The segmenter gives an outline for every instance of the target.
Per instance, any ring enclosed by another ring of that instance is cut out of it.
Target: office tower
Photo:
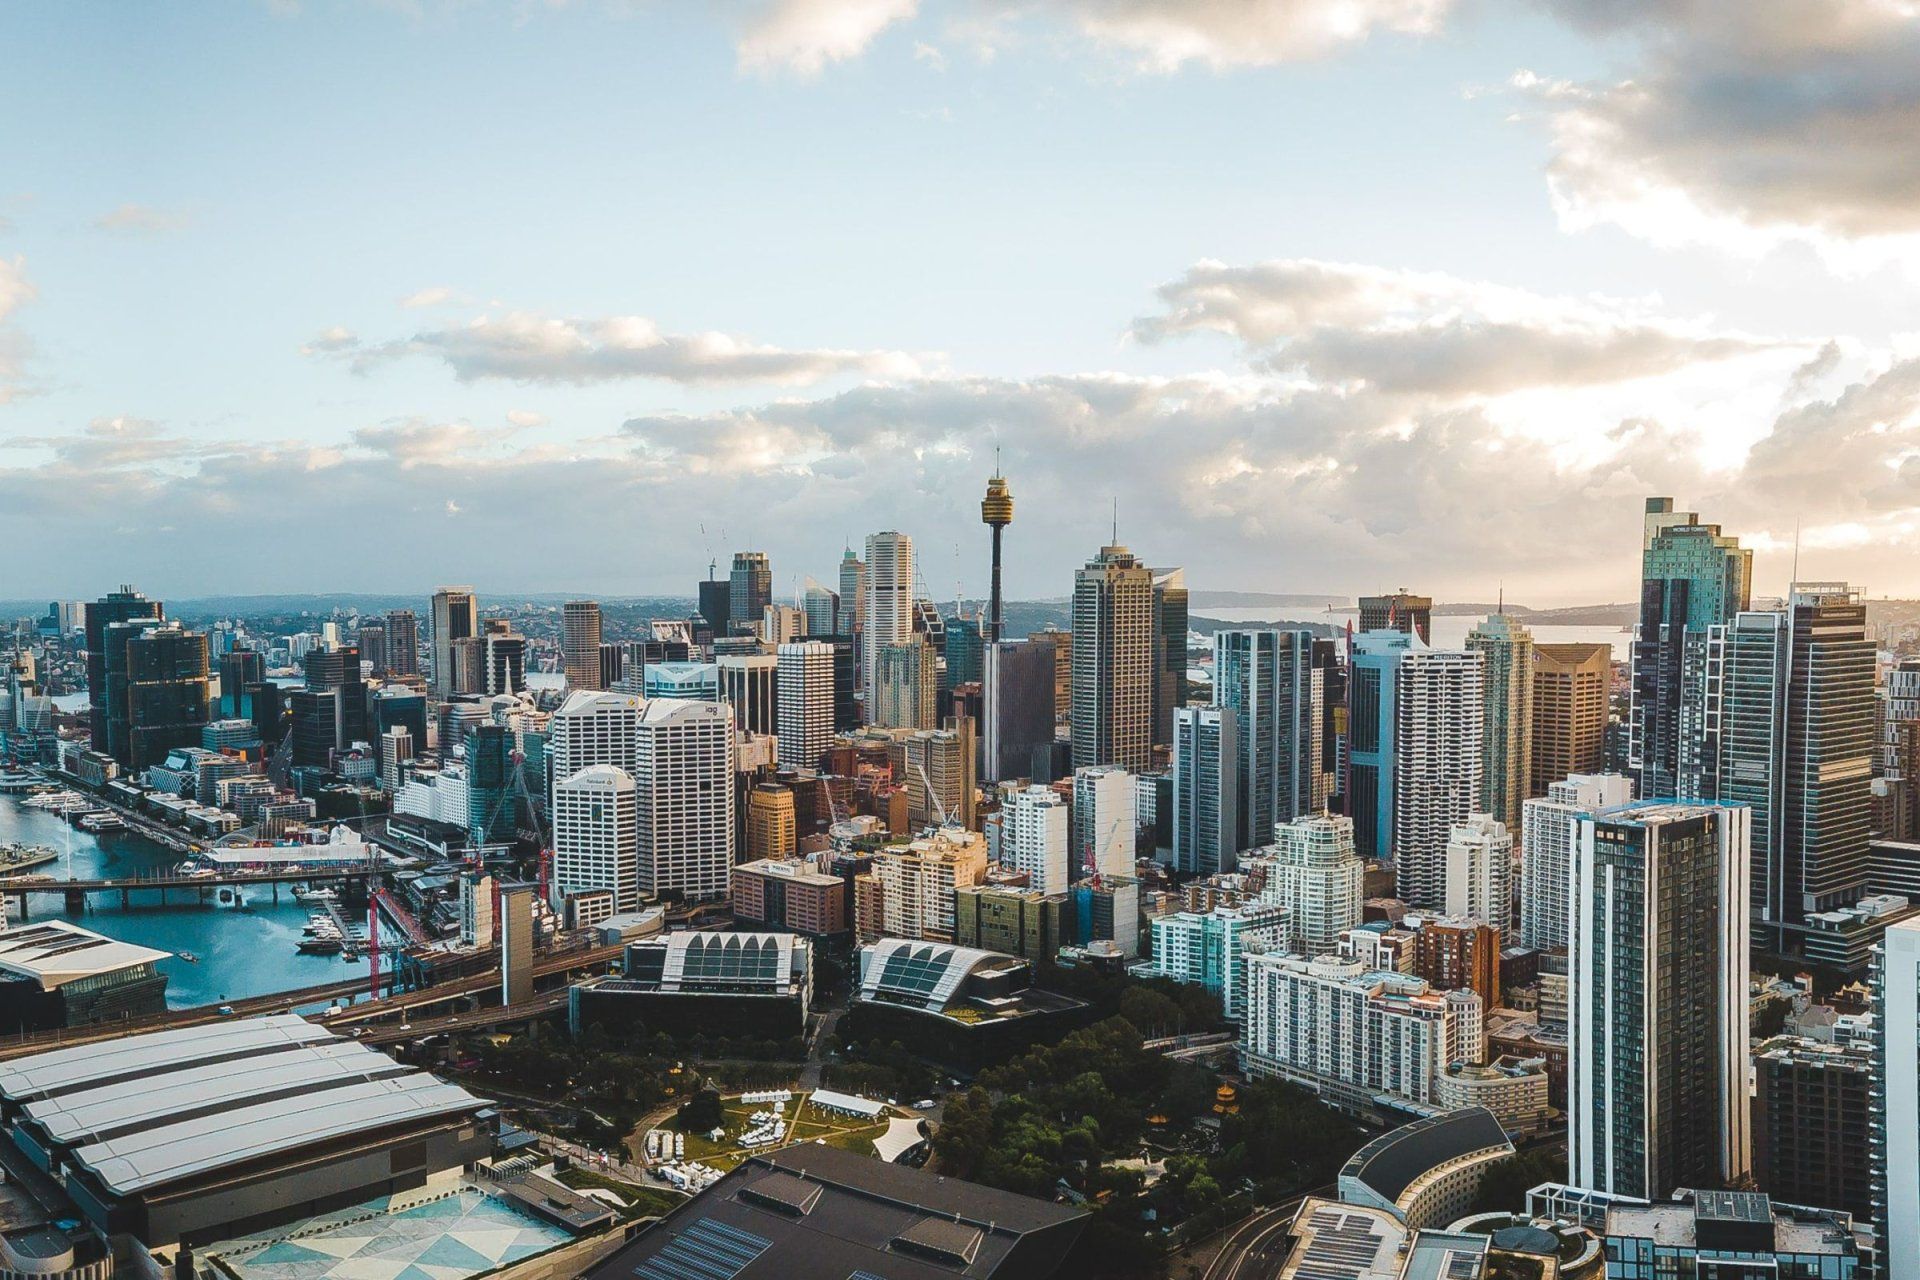
[[[999,473],[996,464],[996,474],[990,478],[981,507],[982,521],[991,528],[991,575],[986,637],[989,644],[1003,640],[1002,583],[1002,537],[1004,529],[1013,522],[1014,504],[1006,479]]]
[[[1482,655],[1484,701],[1483,722],[1483,771],[1479,808],[1510,827],[1518,827],[1521,803],[1529,793],[1534,713],[1534,643],[1531,633],[1512,616],[1498,612],[1483,619],[1466,637],[1465,648]]]
[[[866,541],[866,561],[862,616],[862,668],[864,673],[866,713],[870,723],[888,724],[878,718],[880,653],[883,648],[908,644],[914,637],[913,581],[914,573],[912,540],[904,534],[890,531],[870,535]]]
[[[419,648],[417,619],[413,610],[390,610],[386,616],[387,650],[387,675],[391,677],[419,675]]]
[[[1356,852],[1352,819],[1340,815],[1308,814],[1278,825],[1273,831],[1274,843],[1269,851],[1265,900],[1282,907],[1286,914],[1286,947],[1300,956],[1311,958],[1336,954],[1341,933],[1359,926],[1362,916],[1364,865]]]
[[[822,637],[836,634],[839,629],[839,597],[835,592],[809,577],[806,583],[802,605],[805,623],[804,632],[808,637]]]
[[[499,892],[500,918],[498,922],[501,957],[501,1000],[505,1006],[532,1001],[534,994],[534,905],[538,890],[533,885],[503,885]]]
[[[1580,1188],[1651,1199],[1666,1198],[1675,1188],[1735,1185],[1748,1176],[1750,1160],[1747,877],[1750,863],[1750,813],[1740,806],[1647,800],[1576,817],[1570,902],[1569,1181]]]
[[[872,723],[885,728],[932,728],[937,718],[938,671],[935,652],[924,636],[910,634],[905,642],[880,646],[876,651],[872,672],[869,716]]]
[[[866,613],[866,582],[867,564],[849,547],[844,550],[838,571],[840,616],[839,633],[856,636],[864,629]]]
[[[773,734],[777,732],[778,718],[779,659],[774,654],[723,655],[713,664],[717,670],[719,698],[732,706],[736,728],[743,732],[754,734]]]
[[[1542,951],[1568,946],[1573,843],[1577,817],[1582,813],[1619,807],[1633,800],[1631,781],[1618,773],[1573,775],[1550,785],[1545,797],[1530,799],[1523,804],[1519,937],[1523,945]]]
[[[957,615],[946,620],[941,651],[944,658],[943,687],[949,690],[968,684],[983,682],[985,640],[980,620]]]
[[[1450,915],[1476,917],[1504,933],[1512,929],[1513,836],[1506,824],[1488,813],[1474,813],[1451,831],[1445,855],[1445,881],[1444,910]]]
[[[1122,545],[1104,546],[1097,557],[1077,572],[1073,606],[1071,706],[1072,762],[1075,768],[1114,763],[1137,773],[1152,768],[1155,646],[1153,574]]]
[[[746,801],[744,858],[750,861],[792,858],[797,852],[797,811],[793,788],[776,783],[758,783],[748,791]],[[738,887],[737,870],[730,883]]]
[[[287,731],[287,697],[284,688],[272,681],[246,687],[244,695],[251,707],[251,719],[269,755],[283,740]]]
[[[126,761],[122,752],[113,750],[108,722],[111,707],[124,707],[124,701],[113,698],[107,673],[108,652],[107,628],[113,624],[159,619],[164,615],[161,602],[147,599],[127,584],[84,607],[89,709],[93,750],[111,754],[124,765]],[[119,642],[124,647],[126,633],[122,632]]]
[[[1040,632],[1030,633],[1028,640],[1050,644],[1054,655],[1055,669],[1055,702],[1057,726],[1068,726],[1071,720],[1073,704],[1073,633],[1050,626]]]
[[[916,831],[938,824],[972,829],[976,815],[975,784],[975,739],[971,720],[960,718],[944,729],[919,731],[899,737],[890,745],[889,758],[895,781],[907,791],[909,826]]]
[[[369,732],[367,717],[367,693],[358,649],[350,645],[328,649],[314,649],[307,654],[303,664],[306,687],[310,690],[338,692],[338,699],[335,749],[345,749],[357,742],[370,742],[376,734]]]
[[[983,676],[984,778],[989,782],[1036,776],[1032,760],[1036,748],[1050,748],[1055,738],[1055,658],[1050,642],[1018,639],[990,644],[985,651]]]
[[[863,944],[885,936],[951,943],[955,938],[957,890],[982,883],[987,869],[987,843],[981,834],[948,828],[902,844],[886,844],[874,850],[868,870],[853,877],[854,925]]]
[[[780,645],[777,656],[777,717],[775,727],[779,766],[784,769],[817,769],[833,738],[835,713],[834,649],[831,643],[804,641]]]
[[[633,778],[637,787],[639,868],[639,892],[647,899],[667,898],[695,902],[724,898],[735,850],[734,732],[730,710],[722,703],[661,699],[644,704],[635,727]]]
[[[1186,686],[1189,598],[1183,570],[1179,568],[1152,568],[1152,744],[1166,747],[1172,743],[1174,711],[1186,703]]]
[[[1069,805],[1055,790],[1045,786],[1032,786],[1013,792],[1000,811],[1001,825],[1000,858],[1002,865],[1027,876],[1027,888],[1042,894],[1062,894],[1069,886]]]
[[[357,630],[356,643],[361,656],[375,676],[385,676],[387,668],[387,637],[385,620],[381,618],[362,618]]]
[[[1075,880],[1096,876],[1103,877],[1132,876],[1136,874],[1137,814],[1137,778],[1118,766],[1104,765],[1077,770],[1074,775],[1072,813],[1073,850],[1069,874]]]
[[[220,714],[226,718],[251,718],[251,705],[246,693],[247,686],[263,683],[265,676],[264,655],[256,650],[236,648],[219,659],[220,701]]]
[[[333,753],[345,748],[348,741],[343,722],[343,697],[338,689],[299,689],[290,691],[287,697],[289,712],[288,732],[291,738],[291,763],[294,768],[331,768]]]
[[[491,619],[482,637],[483,687],[470,692],[484,692],[490,696],[519,693],[526,689],[525,668],[526,637],[512,630],[506,619]]]
[[[523,813],[516,794],[515,734],[503,724],[484,722],[470,725],[464,736],[467,795],[466,825],[472,846],[505,845],[514,842]]]
[[[1604,769],[1612,648],[1603,643],[1535,644],[1534,648],[1532,732],[1528,797],[1543,796],[1554,782],[1579,774],[1595,774]]]
[[[1754,1050],[1754,1180],[1770,1196],[1794,1205],[1815,1205],[1847,1211],[1863,1224],[1873,1221],[1870,1164],[1859,1157],[1872,1148],[1872,1047],[1870,1041],[1826,1041],[1783,1035],[1768,1040]]]
[[[129,646],[134,638],[165,624],[154,618],[137,618],[107,624],[104,634],[104,680],[106,695],[106,727],[104,745],[98,746],[126,768],[131,759],[129,680]]]
[[[408,766],[415,757],[418,745],[408,727],[397,724],[381,732],[378,741],[381,788],[391,794],[398,791],[406,780]]]
[[[767,605],[772,602],[772,584],[770,563],[765,553],[756,551],[735,552],[732,563],[728,600],[731,632],[750,631],[760,625]]]
[[[435,699],[443,701],[458,692],[478,692],[479,688],[469,685],[464,687],[456,681],[456,643],[478,635],[477,602],[472,587],[440,587],[432,596],[431,609],[433,653],[432,690]]]
[[[650,699],[674,699],[716,702],[721,700],[721,682],[720,669],[716,663],[683,661],[661,661],[648,664],[643,671],[641,683],[644,696]]]
[[[1412,595],[1403,588],[1391,594],[1359,598],[1359,632],[1382,631],[1396,631],[1417,636],[1423,644],[1431,645],[1431,617],[1433,602],[1431,597]]]
[[[812,639],[831,646],[834,657],[834,728],[837,733],[852,733],[860,727],[859,640],[853,635],[841,634]]]
[[[1235,712],[1223,708],[1182,708],[1175,713],[1173,746],[1174,804],[1173,831],[1176,870],[1203,875],[1235,870],[1237,864],[1239,728]]]
[[[1634,638],[1628,736],[1628,770],[1641,797],[1713,795],[1712,780],[1703,777],[1718,752],[1710,722],[1712,632],[1749,608],[1752,554],[1714,524],[1703,524],[1696,513],[1676,513],[1671,498],[1649,498],[1644,509],[1641,608]]]
[[[146,626],[128,637],[126,644],[127,752],[126,767],[135,774],[164,761],[173,748],[199,745],[202,729],[210,717],[208,642],[205,632],[183,630],[177,622]]]
[[[1236,843],[1244,851],[1268,840],[1276,825],[1316,811],[1315,795],[1320,773],[1320,720],[1323,713],[1324,673],[1313,665],[1310,632],[1267,629],[1221,630],[1214,634],[1214,705],[1235,711],[1238,722],[1241,755],[1237,775],[1239,815]]]
[[[712,637],[720,637],[728,634],[731,626],[730,581],[711,578],[712,567],[710,564],[710,577],[698,583],[698,614],[707,625]]]
[[[571,895],[588,890],[612,890],[615,896],[615,911],[632,911],[640,905],[638,791],[633,777],[617,766],[604,764],[587,767],[556,783],[554,791],[551,901],[558,910]]]
[[[803,610],[794,606],[770,603],[763,609],[758,635],[763,644],[778,646],[804,637],[806,633],[806,622]]]
[[[601,609],[596,601],[567,601],[562,608],[562,642],[563,666],[567,687],[592,690],[603,688],[600,651],[603,640]]]
[[[1245,903],[1238,907],[1220,907],[1208,912],[1180,912],[1152,919],[1152,975],[1197,984],[1221,997],[1225,1016],[1238,1021],[1246,985],[1246,961],[1251,953],[1279,945],[1286,924],[1280,908],[1269,904]]]
[[[1876,1234],[1881,1250],[1877,1275],[1892,1280],[1920,1276],[1920,919],[1907,919],[1888,927],[1876,952],[1871,981],[1873,1008],[1873,1131],[1868,1153]]]
[[[610,689],[624,675],[624,662],[625,652],[620,644],[602,641],[597,654],[598,672],[597,689]]]
[[[638,697],[621,693],[576,691],[569,695],[550,721],[548,750],[554,783],[594,764],[613,764],[633,773],[639,720],[645,703]]]

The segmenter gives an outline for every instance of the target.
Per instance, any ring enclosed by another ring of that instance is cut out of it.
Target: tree
[[[724,1112],[719,1091],[704,1087],[682,1104],[679,1115],[681,1129],[694,1132],[705,1132],[724,1126]]]

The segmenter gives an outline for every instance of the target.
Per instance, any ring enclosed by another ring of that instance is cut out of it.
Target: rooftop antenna
[[[1112,497],[1112,545],[1118,546],[1117,525],[1117,494]]]
[[[1502,580],[1498,587],[1497,606],[1497,613],[1504,616],[1504,584]]]
[[[1792,567],[1789,588],[1790,597],[1798,580],[1798,565],[1800,552],[1801,524],[1800,517],[1796,518]]]

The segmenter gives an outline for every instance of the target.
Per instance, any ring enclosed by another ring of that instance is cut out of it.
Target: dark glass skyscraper
[[[765,608],[772,601],[770,563],[765,553],[756,551],[735,552],[732,564],[728,598],[730,630],[759,628]]]
[[[85,636],[91,729],[94,749],[111,753],[109,727],[106,629],[112,624],[139,619],[160,619],[163,615],[163,607],[160,601],[149,600],[130,586],[124,585],[119,589],[85,605]]]
[[[208,639],[204,632],[183,630],[176,624],[145,624],[126,641],[127,768],[135,773],[162,762],[175,747],[198,746],[209,715]]]
[[[219,661],[220,691],[220,713],[223,718],[251,719],[251,701],[247,692],[248,686],[262,683],[265,678],[264,655],[257,650],[235,649],[222,656]]]

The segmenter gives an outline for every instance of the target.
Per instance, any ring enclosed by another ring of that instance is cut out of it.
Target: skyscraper
[[[1573,851],[1569,970],[1569,1181],[1579,1188],[1661,1200],[1677,1189],[1735,1185],[1748,1175],[1750,1160],[1747,874],[1751,815],[1743,806],[1652,800],[1578,816]]]
[[[910,633],[904,642],[877,647],[872,672],[872,703],[869,710],[871,723],[881,727],[907,729],[928,729],[935,726],[937,714],[938,671],[935,652],[924,636]]]
[[[1527,796],[1531,778],[1532,733],[1534,718],[1534,643],[1531,633],[1512,616],[1500,612],[1484,618],[1466,637],[1465,648],[1483,655],[1484,721],[1483,778],[1479,808],[1510,827],[1518,827],[1521,803]]]
[[[1000,811],[1002,830],[1000,852],[1002,865],[1028,876],[1028,888],[1044,894],[1064,893],[1069,886],[1069,805],[1050,787],[1035,785],[1014,792]]]
[[[833,591],[808,577],[804,592],[802,608],[805,622],[805,634],[809,637],[823,637],[835,634],[838,630],[839,596]]]
[[[1155,636],[1153,575],[1122,545],[1108,545],[1076,575],[1073,609],[1071,733],[1074,768],[1115,763],[1137,773],[1152,769]]]
[[[989,605],[986,636],[989,644],[1003,639],[1002,588],[1002,533],[1013,520],[1014,503],[1005,478],[999,474],[996,465],[996,474],[990,478],[982,506],[982,521],[991,528],[991,572]]]
[[[1714,785],[1705,775],[1719,751],[1708,723],[1712,629],[1730,623],[1750,602],[1751,554],[1714,524],[1703,524],[1696,513],[1676,513],[1671,498],[1649,498],[1645,505],[1641,601],[1633,648],[1628,740],[1628,767],[1641,797],[1713,795]]]
[[[1232,871],[1237,867],[1238,795],[1237,775],[1240,758],[1237,716],[1230,709],[1183,707],[1175,712],[1173,755],[1174,799],[1174,863],[1176,870],[1202,875]]]
[[[384,618],[371,617],[361,619],[357,634],[357,646],[361,656],[375,676],[384,677],[388,669],[386,624]]]
[[[728,598],[730,630],[753,629],[761,623],[766,606],[772,602],[772,584],[770,564],[766,553],[755,551],[739,551],[733,557]]]
[[[417,617],[412,610],[390,610],[386,616],[387,646],[387,674],[392,677],[419,675],[419,647]]]
[[[913,732],[896,739],[888,751],[895,778],[907,791],[909,824],[915,831],[938,824],[973,829],[976,811],[975,794],[975,741],[971,720],[963,717],[950,720],[946,728]]]
[[[852,547],[844,549],[838,572],[841,619],[839,629],[842,634],[858,635],[864,627],[866,596],[866,563],[857,557]]]
[[[209,721],[208,639],[204,632],[185,630],[176,622],[145,626],[127,639],[127,768],[135,774],[163,761],[173,748],[200,745],[202,727]]]
[[[556,783],[554,791],[551,900],[558,909],[572,895],[587,890],[613,890],[616,911],[632,911],[640,905],[638,845],[637,787],[632,777],[618,765],[591,765]]]
[[[343,750],[356,742],[371,742],[377,734],[369,731],[367,720],[367,697],[359,650],[353,646],[341,646],[331,649],[314,649],[306,655],[303,665],[306,689],[317,691],[333,691],[339,693],[337,739],[332,746]]]
[[[835,701],[834,648],[829,642],[805,641],[780,645],[778,652],[777,697],[778,701],[777,734],[778,763],[782,768],[817,769],[833,738]]]
[[[1341,815],[1308,814],[1278,825],[1274,831],[1264,899],[1285,909],[1286,947],[1302,957],[1311,959],[1338,954],[1340,934],[1362,923],[1364,866],[1355,849],[1353,820]]]
[[[1431,626],[1432,598],[1408,593],[1404,587],[1396,592],[1384,595],[1360,598],[1358,628],[1361,632],[1393,630],[1417,636],[1423,644],[1431,644]]]
[[[1073,846],[1070,873],[1073,878],[1135,876],[1138,830],[1136,777],[1118,766],[1103,764],[1074,772],[1072,823]]]
[[[1234,710],[1238,721],[1240,745],[1237,847],[1243,850],[1262,844],[1271,837],[1275,826],[1316,810],[1315,793],[1320,771],[1320,720],[1323,710],[1324,673],[1313,665],[1310,632],[1252,629],[1214,632],[1214,705]]]
[[[1535,644],[1533,682],[1534,688],[1529,797],[1543,796],[1552,784],[1571,775],[1596,773],[1604,767],[1612,649],[1606,643]]]
[[[594,600],[567,601],[562,608],[563,637],[562,642],[564,672],[568,688],[593,690],[602,688],[600,650],[602,642],[602,623],[600,607]]]
[[[261,683],[265,678],[264,655],[256,650],[236,648],[219,659],[220,711],[223,718],[251,718],[251,705],[246,693],[247,686]]]
[[[780,712],[778,700],[780,659],[774,654],[729,655],[717,657],[718,697],[732,706],[736,729],[749,734],[777,734]]]
[[[913,593],[914,568],[912,539],[894,530],[871,534],[866,541],[865,581],[860,622],[862,629],[862,667],[864,675],[866,712],[869,722],[884,724],[878,717],[880,650],[889,646],[906,645],[913,637],[914,622]]]
[[[663,699],[643,704],[635,730],[632,774],[636,787],[639,892],[644,898],[710,901],[725,897],[735,850],[734,732],[730,710],[722,703]]]
[[[1174,710],[1186,704],[1187,647],[1189,624],[1189,597],[1183,570],[1179,568],[1158,568],[1151,570],[1153,600],[1152,741],[1155,746],[1169,746],[1172,742]]]
[[[440,587],[433,595],[431,603],[433,656],[432,691],[436,699],[442,701],[462,690],[456,680],[457,665],[455,655],[456,642],[476,636],[478,624],[477,603],[472,587]]]
[[[484,686],[483,691],[489,695],[514,694],[526,689],[525,671],[526,638],[513,630],[507,618],[488,619],[483,637]]]
[[[1572,775],[1551,785],[1544,797],[1531,798],[1523,804],[1520,934],[1521,944],[1542,951],[1568,946],[1573,844],[1579,814],[1626,805],[1633,799],[1630,780],[1619,774]]]
[[[984,777],[989,782],[1036,776],[1032,761],[1035,748],[1050,747],[1055,738],[1055,657],[1048,641],[1016,640],[989,644],[984,655],[983,691]]]
[[[698,584],[698,611],[701,619],[705,621],[713,637],[720,637],[729,634],[731,621],[730,596],[730,580],[716,580],[710,576]]]
[[[1892,1280],[1920,1276],[1920,919],[1908,919],[1889,926],[1877,950],[1872,975],[1873,1009],[1873,1047],[1872,1134],[1869,1153],[1876,1233],[1882,1252],[1877,1275]]]
[[[107,669],[108,655],[107,628],[113,624],[146,619],[159,620],[163,615],[163,607],[160,601],[149,600],[129,585],[123,585],[120,589],[84,606],[89,706],[93,749],[115,755],[125,765],[125,760],[110,746],[109,708],[112,704]],[[124,646],[125,632],[119,643]]]
[[[1451,916],[1471,916],[1507,934],[1512,930],[1512,901],[1513,835],[1503,822],[1488,813],[1476,813],[1452,829],[1445,856],[1446,883],[1444,909]]]
[[[943,636],[944,687],[950,690],[965,684],[982,682],[985,641],[980,619],[956,615],[946,620]]]

